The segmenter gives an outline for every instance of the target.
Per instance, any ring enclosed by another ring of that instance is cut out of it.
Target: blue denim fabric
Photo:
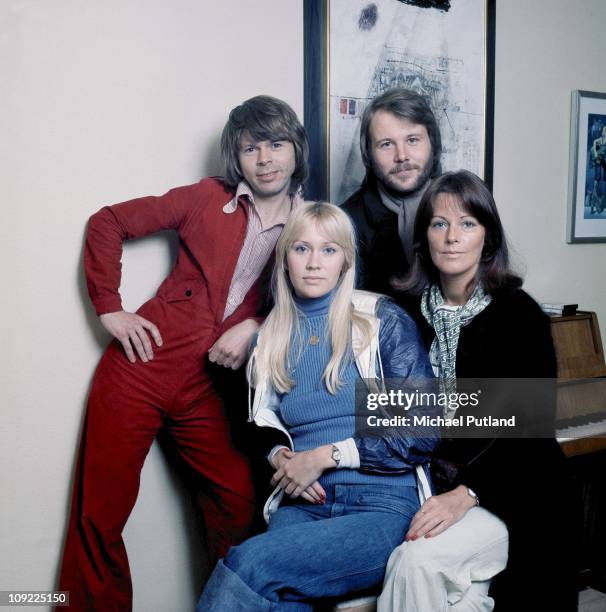
[[[411,520],[419,506],[416,487],[381,485],[335,485],[326,489],[327,501],[322,505],[286,502],[271,518],[268,531],[232,548],[225,559],[217,565],[198,603],[197,612],[311,612],[313,600],[329,597],[336,597],[375,586],[382,582],[388,558],[394,548],[402,542]]]

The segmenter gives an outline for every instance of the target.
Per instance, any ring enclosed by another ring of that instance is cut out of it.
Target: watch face
[[[332,459],[336,462],[337,466],[341,460],[341,451],[337,447],[333,447],[331,455]]]

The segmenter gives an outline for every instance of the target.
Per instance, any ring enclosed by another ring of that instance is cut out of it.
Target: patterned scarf
[[[440,392],[447,393],[456,393],[456,355],[461,327],[467,324],[491,302],[491,296],[485,293],[482,287],[478,284],[468,301],[463,306],[450,306],[445,304],[443,296],[439,286],[433,285],[423,291],[421,302],[421,310],[424,317],[436,332],[436,336],[432,343],[429,354],[430,360],[436,376],[439,380]],[[445,407],[445,417],[453,416],[454,412]]]

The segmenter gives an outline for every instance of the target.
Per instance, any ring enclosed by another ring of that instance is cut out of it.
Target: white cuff
[[[284,449],[290,450],[287,446],[283,445],[277,445],[272,448],[267,457],[267,459],[271,466],[273,467],[272,459],[279,450]]]
[[[360,466],[360,459],[358,450],[352,437],[351,437],[333,444],[337,447],[341,454],[341,460],[338,466],[338,469],[346,468],[351,469],[358,469]]]

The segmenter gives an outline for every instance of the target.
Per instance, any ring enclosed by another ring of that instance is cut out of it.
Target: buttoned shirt
[[[241,196],[245,196],[248,208],[248,223],[245,237],[231,282],[225,309],[223,320],[230,316],[242,302],[246,294],[260,275],[268,261],[273,251],[290,212],[303,202],[300,190],[291,197],[291,208],[286,214],[269,227],[264,228],[259,213],[255,204],[252,191],[246,181],[240,181],[234,198],[223,207],[223,213],[228,214],[235,212],[238,200]]]

